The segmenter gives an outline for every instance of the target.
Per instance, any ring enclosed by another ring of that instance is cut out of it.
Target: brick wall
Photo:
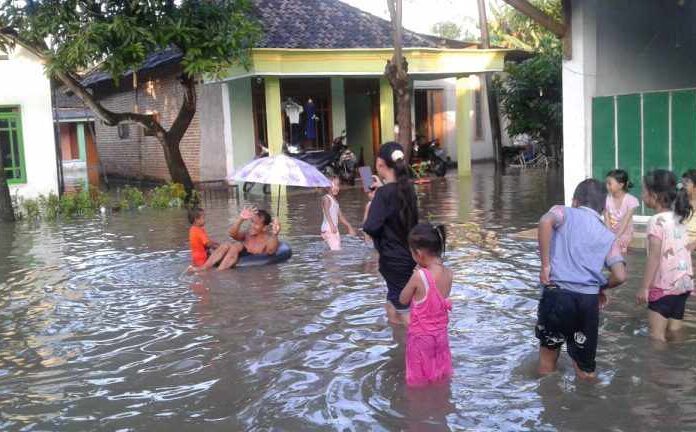
[[[155,137],[145,136],[143,128],[137,124],[128,124],[129,136],[123,139],[119,137],[118,127],[110,127],[97,120],[95,124],[99,157],[108,175],[132,178],[167,181],[171,180],[161,145]],[[137,90],[133,88],[133,81],[131,77],[123,81],[118,89],[113,89],[110,83],[104,84],[94,91],[106,108],[116,112],[136,111],[142,113],[153,111],[158,113],[161,124],[167,131],[171,126],[179,111],[183,98],[183,89],[176,79],[179,70],[170,68],[153,75],[138,77]],[[200,128],[199,113],[197,112],[180,144],[181,153],[194,183],[200,181]]]

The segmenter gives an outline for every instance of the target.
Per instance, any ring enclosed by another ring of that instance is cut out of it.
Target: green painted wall
[[[346,127],[346,111],[344,87],[344,82],[343,78],[332,77],[330,80],[331,86],[331,113],[333,137],[338,137]]]
[[[348,94],[345,99],[346,125],[347,141],[351,150],[355,152],[356,157],[360,158],[360,151],[362,148],[365,164],[371,166],[374,162],[374,158],[372,145],[371,100],[369,95],[357,94]]]
[[[236,169],[243,166],[255,157],[255,150],[253,120],[251,82],[249,78],[234,80],[227,83],[230,102],[231,128],[232,136],[233,164]]]
[[[592,108],[592,170],[594,178],[603,179],[608,171],[617,167],[627,171],[634,186],[631,193],[640,198],[642,176],[649,171],[655,169],[671,169],[678,176],[688,169],[696,167],[696,90],[680,90],[593,98]],[[649,214],[646,208],[642,214]]]
[[[84,123],[78,123],[76,126],[78,145],[79,158],[82,162],[87,160],[86,153],[86,146],[85,131],[84,127],[85,127]]]

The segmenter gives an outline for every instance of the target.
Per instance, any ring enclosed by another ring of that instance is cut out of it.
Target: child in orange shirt
[[[189,231],[189,238],[192,260],[192,264],[187,271],[193,271],[202,266],[208,262],[215,264],[224,260],[232,252],[230,243],[226,243],[220,244],[210,240],[204,227],[205,223],[205,214],[202,208],[194,208],[189,211],[189,221],[192,225]]]

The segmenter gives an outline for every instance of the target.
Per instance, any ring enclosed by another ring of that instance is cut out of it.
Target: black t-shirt
[[[377,190],[370,206],[367,218],[363,226],[363,230],[372,237],[375,247],[380,255],[380,272],[401,271],[405,269],[413,269],[415,265],[408,246],[408,232],[418,221],[417,208],[417,203],[414,203],[415,213],[407,228],[402,228],[399,218],[400,206],[397,183],[388,183]],[[412,200],[417,201],[415,191],[412,192]]]

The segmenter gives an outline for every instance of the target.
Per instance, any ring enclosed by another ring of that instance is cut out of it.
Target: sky
[[[475,26],[478,21],[477,0],[403,0],[403,26],[407,29],[422,33],[429,33],[433,24],[446,21],[452,21],[477,35],[478,31]],[[389,19],[386,0],[340,0],[346,3],[383,18]],[[500,0],[487,0],[487,3],[498,4]],[[491,16],[489,5],[488,12],[489,20]]]

